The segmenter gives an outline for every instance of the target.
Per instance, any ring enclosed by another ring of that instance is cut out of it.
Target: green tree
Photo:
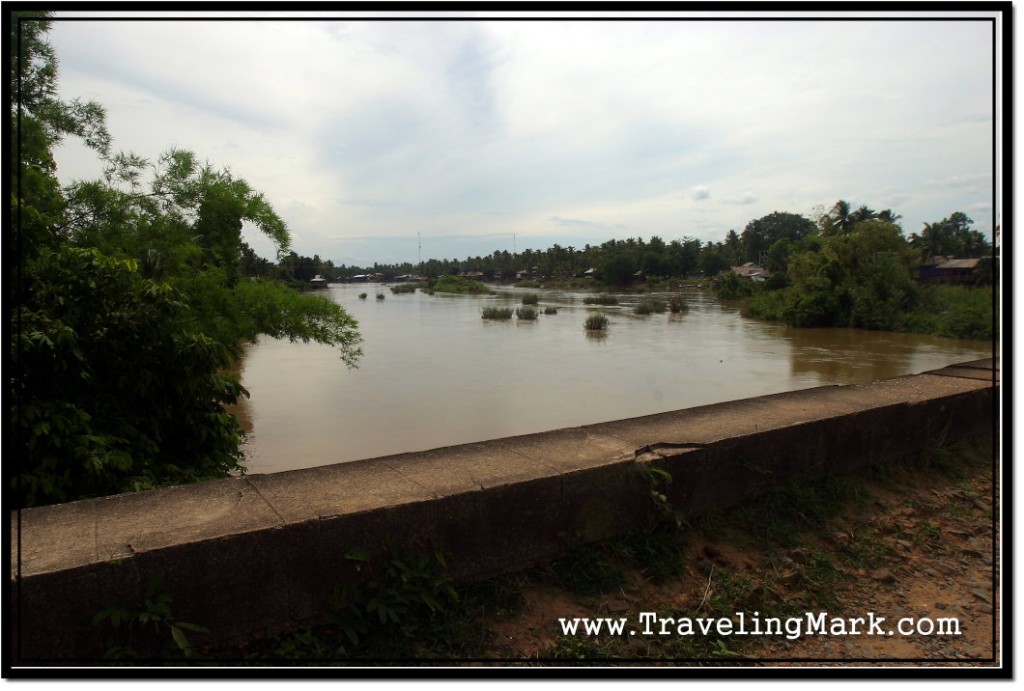
[[[762,253],[767,252],[779,239],[786,238],[792,241],[798,241],[815,231],[814,223],[805,217],[795,214],[784,212],[774,212],[770,214],[752,221],[747,225],[740,237],[743,248],[743,257],[745,261],[762,262]]]
[[[44,16],[17,19],[12,40],[12,141],[17,152],[13,204],[19,271],[11,318],[13,365],[10,381],[15,449],[14,490],[19,507],[219,477],[239,467],[239,424],[223,407],[246,393],[229,369],[243,342],[263,334],[335,345],[344,363],[352,367],[359,356],[357,325],[340,306],[322,298],[306,298],[276,283],[239,280],[242,221],[250,222],[274,241],[280,253],[288,251],[288,227],[261,195],[227,172],[199,164],[191,153],[171,150],[154,165],[132,154],[110,154],[102,109],[96,105],[56,101],[56,59],[45,38],[49,20]],[[64,191],[57,182],[52,147],[65,135],[81,136],[106,163],[103,180],[79,183]]]

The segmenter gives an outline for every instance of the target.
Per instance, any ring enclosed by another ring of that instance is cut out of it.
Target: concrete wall
[[[567,554],[566,533],[597,540],[626,532],[648,520],[652,505],[642,469],[653,463],[670,471],[674,481],[664,488],[672,502],[688,515],[732,506],[793,478],[843,471],[921,451],[929,445],[993,430],[997,401],[998,365],[989,359],[927,373],[854,386],[831,386],[700,407],[621,421],[309,469],[245,477],[26,510],[12,514],[12,587],[16,633],[16,657],[24,664],[62,664],[98,658],[103,652],[92,618],[108,604],[136,605],[153,575],[164,571],[176,618],[208,627],[211,639],[235,639],[319,615],[337,582],[361,577],[345,554],[355,547],[379,554],[386,539],[440,547],[450,554],[453,576],[467,580],[520,569]]]

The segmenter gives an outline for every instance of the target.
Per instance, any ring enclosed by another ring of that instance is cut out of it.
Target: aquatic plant
[[[376,295],[376,299],[380,301],[385,299],[385,294],[383,293],[379,293]]]
[[[522,305],[532,305],[534,306],[539,304],[539,296],[534,293],[528,293],[523,296],[522,301]]]
[[[525,306],[516,309],[516,315],[519,320],[536,320],[538,314],[536,308]]]
[[[486,307],[482,309],[482,318],[486,320],[507,320],[512,318],[513,310],[507,307]]]
[[[608,319],[606,316],[599,314],[594,314],[587,317],[584,325],[586,330],[595,331],[606,330],[608,323]]]
[[[589,296],[584,299],[584,304],[593,305],[618,305],[619,303],[618,299],[615,295],[607,294],[598,294],[600,295]]]
[[[669,308],[672,313],[688,312],[689,307],[685,299],[680,295],[674,295],[669,301]]]
[[[474,280],[452,275],[446,275],[438,278],[432,281],[429,287],[434,291],[438,292],[460,294],[488,294],[492,292],[485,284]]]
[[[666,309],[666,305],[664,301],[656,299],[646,299],[637,304],[634,308],[634,313],[640,315],[648,315],[654,313],[663,313]]]
[[[558,313],[558,309],[552,306],[548,306],[544,308],[544,314],[547,315],[554,315]]]
[[[359,299],[366,299],[368,295],[365,292],[358,295]]]

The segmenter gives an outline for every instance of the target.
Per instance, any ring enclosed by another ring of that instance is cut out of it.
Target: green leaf
[[[366,550],[360,547],[357,547],[347,551],[344,558],[355,561],[366,562],[370,561],[371,557],[370,553]]]

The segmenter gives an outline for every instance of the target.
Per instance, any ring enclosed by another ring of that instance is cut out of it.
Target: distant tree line
[[[529,272],[553,281],[566,281],[587,274],[606,286],[624,286],[637,280],[697,277],[715,277],[731,267],[753,262],[773,272],[785,274],[791,258],[823,238],[850,236],[862,222],[893,228],[906,247],[908,265],[936,256],[979,257],[991,254],[991,245],[981,232],[969,228],[973,221],[960,211],[939,222],[926,224],[922,232],[903,239],[898,215],[888,208],[878,212],[864,205],[853,210],[848,202],[839,199],[831,209],[813,220],[799,214],[777,211],[749,222],[740,234],[731,229],[722,241],[714,242],[688,237],[667,242],[657,236],[609,240],[599,245],[588,244],[581,248],[556,244],[543,251],[529,249],[515,253],[505,250],[463,259],[431,259],[422,263],[375,264],[366,266],[334,265],[331,261],[289,254],[277,265],[248,260],[249,275],[263,275],[307,281],[317,273],[336,280],[367,274],[380,274],[387,280],[406,275],[421,275],[429,278],[478,271],[489,277],[500,275],[503,280],[514,280],[518,272]]]

